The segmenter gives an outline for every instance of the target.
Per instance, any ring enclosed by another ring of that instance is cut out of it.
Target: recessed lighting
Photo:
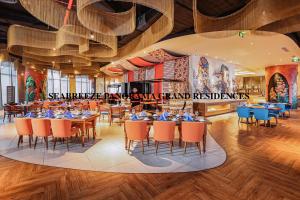
[[[68,62],[70,63],[71,61],[69,58]]]
[[[206,53],[204,54],[207,56],[210,54]]]
[[[57,48],[53,48],[54,52],[56,49]]]
[[[230,60],[229,63],[232,63],[234,61]]]
[[[91,33],[90,36],[91,39],[95,39],[93,38],[95,37],[93,33]]]
[[[271,52],[268,52],[268,55],[271,55]]]
[[[218,59],[218,56],[213,57],[216,59]]]
[[[253,42],[250,43],[253,47],[254,43]]]

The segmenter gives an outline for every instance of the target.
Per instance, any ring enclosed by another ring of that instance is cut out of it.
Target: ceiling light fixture
[[[91,39],[95,39],[93,38],[95,37],[93,33],[91,33],[90,36]]]

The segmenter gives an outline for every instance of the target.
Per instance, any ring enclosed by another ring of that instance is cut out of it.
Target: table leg
[[[82,147],[84,147],[84,139],[86,127],[86,125],[84,121],[82,128],[82,130],[83,128],[81,137],[82,141]]]
[[[181,126],[178,126],[179,136],[179,147],[183,146],[182,145],[182,133]]]
[[[205,154],[206,150],[206,144],[207,130],[207,124],[205,124],[205,128],[203,138],[203,151]]]
[[[125,127],[125,123],[124,125],[124,129],[125,139],[125,149],[129,148],[127,146],[128,140],[126,131]]]

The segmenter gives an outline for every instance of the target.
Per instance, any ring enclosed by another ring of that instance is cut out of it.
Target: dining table
[[[203,142],[203,148],[204,154],[206,151],[206,142],[208,131],[207,127],[208,125],[212,125],[212,122],[207,119],[204,118],[204,119],[200,121],[201,120],[194,120],[190,122],[201,122],[205,124],[204,128],[204,132],[202,140]],[[178,128],[179,136],[179,147],[182,147],[182,122],[186,121],[181,118],[180,118],[174,122],[176,122],[176,127]],[[141,117],[141,119],[134,121],[145,121],[147,122],[147,125],[151,127],[152,125],[153,127],[153,122],[157,120],[158,119],[153,118],[153,116],[150,116],[150,118],[148,114],[146,121],[145,117]],[[129,148],[128,147],[128,140],[125,125],[124,123],[125,144],[125,149]],[[127,117],[125,120],[131,120],[131,119]],[[174,121],[172,120],[166,120],[169,121]]]

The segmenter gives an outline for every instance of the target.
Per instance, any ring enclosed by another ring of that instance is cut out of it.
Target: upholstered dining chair
[[[253,109],[255,120],[256,118],[256,122],[257,126],[259,125],[259,121],[262,120],[264,121],[264,126],[266,126],[266,122],[271,120],[272,117],[275,118],[276,122],[276,124],[278,123],[276,114],[270,113],[269,114],[269,110],[264,108],[255,108]]]
[[[33,135],[36,136],[34,145],[34,149],[36,148],[38,137],[42,137],[44,139],[46,146],[47,151],[48,149],[48,136],[52,135],[51,130],[51,124],[49,119],[40,119],[36,118],[31,120],[33,132]]]
[[[184,154],[186,153],[187,143],[195,143],[198,148],[200,155],[201,153],[201,147],[200,142],[204,140],[203,139],[205,128],[205,123],[201,122],[182,122],[182,140],[184,143]]]
[[[4,110],[3,123],[5,121],[6,115],[8,117],[9,121],[10,123],[11,121],[11,117],[14,116],[13,107],[13,106],[7,104],[5,105],[4,106]]]
[[[147,139],[148,146],[149,144],[149,130],[147,126],[147,122],[145,121],[136,121],[126,120],[125,123],[125,133],[127,137],[128,143],[128,147],[127,145],[128,150],[128,154],[130,151],[130,147],[134,140],[135,141],[140,141],[142,146],[142,151],[144,155],[144,145],[143,141]]]
[[[154,135],[154,139],[156,147],[156,154],[157,154],[160,142],[168,142],[170,146],[170,152],[172,153],[173,142],[175,135],[175,128],[176,122],[172,121],[154,121],[153,123]]]
[[[109,118],[109,122],[111,126],[113,122],[113,119],[118,119],[122,120],[124,118],[125,114],[126,107],[120,106],[115,106],[117,107],[112,106],[110,107]]]
[[[238,119],[238,123],[242,122],[241,121],[241,119],[245,118],[248,125],[249,123],[249,118],[250,118],[252,122],[253,118],[253,114],[252,110],[248,107],[244,106],[240,106],[238,107],[237,108],[237,113],[239,118]]]
[[[89,109],[93,111],[96,111],[98,106],[98,105],[97,101],[89,101]]]
[[[89,132],[91,128],[92,130],[93,136],[93,140],[95,140],[96,136],[96,130],[97,118],[94,119],[94,120],[90,122],[86,122],[86,126],[85,124],[86,129],[85,131],[88,137],[88,141],[89,139]]]
[[[28,136],[29,138],[29,147],[31,148],[32,137],[33,133],[32,127],[31,120],[30,118],[16,118],[15,121],[15,125],[17,132],[19,136],[18,143],[18,149],[21,142],[22,144],[23,142],[23,138],[24,136]]]
[[[110,109],[110,105],[108,104],[101,104],[99,107],[99,122],[101,118],[102,115],[103,120],[105,115],[109,116]]]
[[[69,150],[69,140],[71,137],[73,135],[77,133],[79,129],[74,127],[73,129],[72,126],[72,125],[70,120],[64,119],[51,119],[51,127],[54,139],[53,151],[54,150],[55,150],[56,143],[58,138],[63,139],[67,140],[66,141],[68,152]]]

